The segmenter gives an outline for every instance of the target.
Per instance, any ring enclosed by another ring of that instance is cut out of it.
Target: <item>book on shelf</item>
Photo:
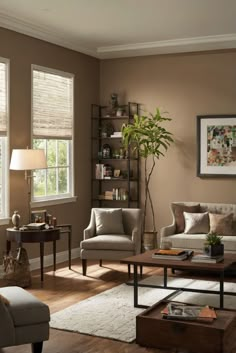
[[[220,262],[224,260],[224,255],[221,255],[212,257],[208,255],[202,254],[198,254],[194,256],[193,256],[191,260],[192,262],[201,263],[216,263]]]
[[[189,250],[183,250],[172,249],[168,250],[159,250],[155,252],[152,254],[152,258],[167,260],[184,260],[186,259],[193,254],[193,251]]]
[[[198,306],[185,304],[183,303],[171,302],[167,304],[167,306],[162,310],[161,314],[162,313],[164,319],[180,320],[201,321],[212,322],[213,320],[217,318],[215,310],[206,305],[207,306]]]
[[[104,177],[104,164],[96,164],[95,175],[96,179],[103,179]]]

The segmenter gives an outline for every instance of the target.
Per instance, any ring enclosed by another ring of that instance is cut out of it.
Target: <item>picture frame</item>
[[[119,178],[120,176],[120,172],[122,172],[118,169],[115,169],[114,172],[114,176],[115,178]]]
[[[47,210],[34,210],[36,211],[31,211],[31,223],[46,223],[47,214]]]
[[[202,177],[236,177],[236,114],[234,115],[211,115],[197,116],[197,176]]]

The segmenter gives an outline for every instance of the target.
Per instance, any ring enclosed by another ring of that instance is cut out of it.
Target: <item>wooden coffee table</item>
[[[121,264],[122,263],[134,266],[134,280],[131,284],[134,288],[134,307],[148,308],[144,305],[138,304],[138,287],[146,287],[161,288],[172,289],[178,291],[183,291],[204,293],[213,294],[219,294],[220,302],[220,308],[223,309],[224,307],[224,294],[236,296],[236,292],[224,292],[224,275],[226,270],[232,267],[235,262],[236,264],[236,256],[232,254],[224,254],[224,261],[219,263],[199,263],[191,262],[191,258],[182,261],[176,260],[167,260],[152,258],[152,254],[158,250],[151,250],[144,253],[126,258],[121,260]],[[167,271],[168,268],[173,269],[185,270],[198,271],[210,271],[219,274],[219,279],[220,289],[219,291],[199,289],[185,288],[179,288],[168,286],[168,282]],[[159,267],[163,268],[164,272],[163,286],[144,284],[138,282],[137,266],[139,266]],[[168,296],[169,297],[176,295],[176,292]]]

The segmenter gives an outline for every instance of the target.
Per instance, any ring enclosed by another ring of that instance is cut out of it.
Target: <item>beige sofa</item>
[[[204,244],[206,237],[207,232],[194,234],[186,234],[183,232],[178,232],[176,222],[176,215],[175,211],[179,204],[183,209],[185,206],[190,207],[195,205],[199,205],[199,213],[207,212],[215,214],[228,214],[233,213],[232,235],[224,235],[222,239],[224,246],[224,251],[228,253],[236,253],[236,204],[211,203],[193,202],[173,202],[170,207],[173,219],[172,224],[169,225],[162,228],[160,232],[160,243],[162,243],[164,239],[166,240],[170,240],[173,248],[179,248],[192,250],[199,251],[203,251]],[[192,212],[187,210],[186,212]]]

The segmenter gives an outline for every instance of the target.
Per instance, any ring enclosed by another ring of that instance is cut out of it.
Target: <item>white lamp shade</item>
[[[11,158],[10,167],[11,170],[27,170],[42,169],[47,168],[47,164],[44,150],[40,149],[13,149]]]

